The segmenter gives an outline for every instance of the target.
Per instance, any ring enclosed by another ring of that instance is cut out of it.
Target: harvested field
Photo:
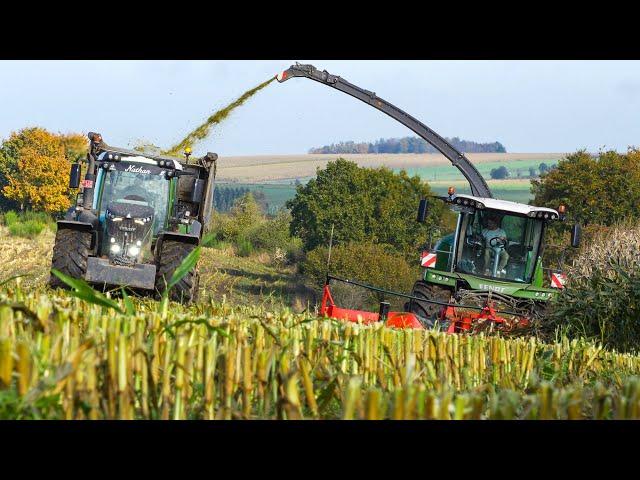
[[[364,167],[373,167],[386,166],[393,169],[405,169],[410,170],[418,168],[443,167],[451,167],[450,163],[442,154],[303,154],[299,155],[271,155],[249,156],[221,156],[219,163],[218,179],[227,182],[250,183],[261,183],[280,180],[289,180],[314,176],[317,168],[324,168],[328,162],[340,157],[354,161]],[[508,163],[514,161],[530,161],[536,163],[556,161],[562,157],[564,153],[469,153],[468,157],[474,164],[493,163],[504,163],[508,167]]]

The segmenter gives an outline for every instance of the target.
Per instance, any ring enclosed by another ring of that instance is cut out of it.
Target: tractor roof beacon
[[[487,183],[469,159],[442,137],[418,120],[370,91],[358,87],[338,76],[317,69],[311,65],[296,64],[275,77],[281,83],[293,77],[305,77],[346,93],[383,112],[410,129],[437,149],[462,173],[469,183],[472,195],[457,195],[451,186],[447,195],[433,197],[448,204],[458,215],[456,230],[425,249],[422,254],[423,278],[415,283],[411,295],[388,292],[408,299],[404,312],[385,312],[382,304],[377,320],[387,319],[387,324],[395,326],[415,326],[432,327],[437,323],[451,332],[466,330],[498,329],[509,330],[527,325],[541,313],[548,301],[555,297],[565,278],[559,270],[543,269],[544,236],[545,228],[551,221],[564,221],[564,206],[557,210],[502,200],[494,199]],[[348,320],[370,318],[372,313],[341,309],[334,305],[328,289],[329,280],[354,282],[328,275],[321,314],[329,315],[336,312],[338,317]],[[418,210],[418,221],[424,221],[428,207],[427,200],[422,198]],[[572,246],[579,246],[580,227],[576,224],[572,238]],[[551,283],[547,286],[544,271],[550,273]],[[380,290],[360,283],[362,287]]]
[[[185,150],[185,159],[144,153],[110,146],[104,143],[100,134],[90,132],[88,136],[90,141],[84,180],[80,181],[81,163],[74,163],[71,167],[69,189],[82,187],[76,199],[76,203],[57,224],[57,232],[53,252],[52,267],[70,277],[83,279],[92,284],[104,287],[122,286],[141,293],[162,293],[168,285],[168,281],[182,261],[199,243],[209,224],[213,208],[217,154],[211,153],[189,162],[190,149]],[[198,288],[198,272],[195,266],[169,292],[172,299],[186,303],[196,300]],[[50,286],[66,288],[66,284],[54,275],[50,275]]]

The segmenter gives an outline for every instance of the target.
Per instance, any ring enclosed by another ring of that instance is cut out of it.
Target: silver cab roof
[[[118,152],[121,161],[140,163],[152,165],[158,165],[158,160],[139,154],[135,154],[123,153]],[[169,161],[173,162],[173,168],[177,170],[183,170],[182,164],[178,161],[169,157],[158,157],[164,159],[164,161]],[[113,155],[114,152],[105,151],[98,156],[98,160],[103,161],[109,160],[109,155]]]
[[[558,215],[558,212],[554,209],[543,207],[539,207],[505,200],[501,200],[492,198],[478,197],[472,195],[462,194],[455,194],[454,198],[467,198],[483,204],[486,209],[492,209],[516,213],[518,214],[527,215],[532,212],[548,212]]]

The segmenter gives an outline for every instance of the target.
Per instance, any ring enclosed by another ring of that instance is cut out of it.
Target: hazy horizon
[[[341,76],[361,87],[375,92],[425,123],[441,135],[479,142],[501,142],[509,152],[569,152],[584,148],[592,152],[602,148],[622,151],[640,142],[640,125],[637,112],[640,106],[640,61],[302,61]],[[261,61],[0,61],[0,139],[6,139],[11,132],[29,126],[42,126],[52,131],[75,132],[99,131],[112,145],[131,146],[137,141],[149,142],[164,148],[176,142],[218,109],[295,62],[291,60]],[[195,152],[214,151],[227,156],[291,154],[304,154],[311,148],[347,140],[372,142],[380,138],[412,136],[412,132],[384,114],[344,94],[307,79],[293,79],[283,84],[273,83],[231,114],[227,121],[213,130],[211,136],[195,146]]]

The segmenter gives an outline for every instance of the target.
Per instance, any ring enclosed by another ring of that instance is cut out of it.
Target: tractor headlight
[[[107,219],[110,219],[116,222],[122,221],[123,219],[122,217],[118,217],[114,215],[111,211],[107,210],[106,209],[105,215]]]
[[[114,244],[111,245],[110,250],[112,253],[117,254],[121,251],[121,248],[119,244],[114,243]]]
[[[135,257],[140,253],[140,247],[134,245],[130,247],[129,248],[128,252],[130,256]]]

